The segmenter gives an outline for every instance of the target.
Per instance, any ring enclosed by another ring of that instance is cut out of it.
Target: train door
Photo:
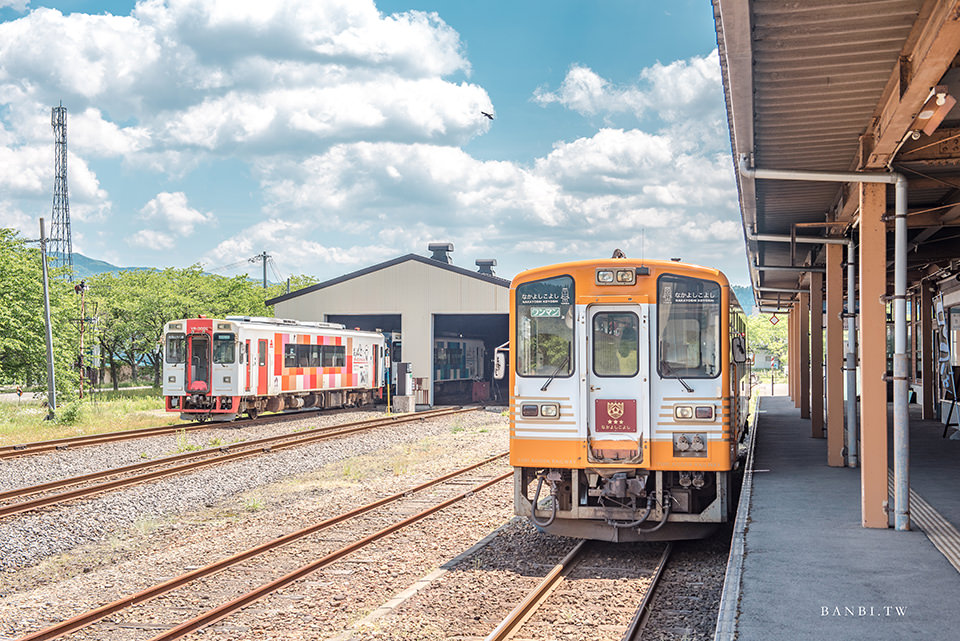
[[[257,358],[258,372],[258,395],[267,395],[268,393],[267,340],[261,338],[258,342],[258,354]]]
[[[246,371],[245,391],[250,393],[251,387],[251,363],[253,359],[251,352],[251,342],[248,338],[245,342]]]
[[[187,393],[210,394],[210,353],[211,349],[209,336],[205,334],[190,334],[187,338],[187,358],[189,366],[187,369],[186,386]]]
[[[586,362],[588,413],[588,462],[639,462],[643,460],[644,439],[649,433],[649,349],[647,308],[637,305],[608,306],[592,305],[587,308],[587,351]]]

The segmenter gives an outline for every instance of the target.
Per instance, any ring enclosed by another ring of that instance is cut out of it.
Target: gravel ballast
[[[508,420],[498,412],[478,411],[388,427],[215,467],[0,521],[0,641],[13,639],[235,553],[507,450]],[[508,478],[318,571],[186,638],[199,640],[296,639],[345,641],[351,639],[478,640],[484,638],[572,547],[576,541],[547,535],[512,513],[512,481]],[[389,507],[320,532],[266,556],[111,616],[94,627],[71,635],[72,640],[146,641],[171,626],[444,499],[465,492],[481,481],[511,470],[503,458],[444,485],[406,496]],[[620,638],[663,548],[663,543],[622,544],[594,543],[586,558],[519,634],[518,639],[606,640]],[[728,532],[706,541],[679,543],[658,592],[644,639],[711,639],[729,542]],[[126,442],[113,460],[95,448],[49,454],[46,462],[59,458],[76,473],[137,462],[147,444]],[[371,417],[368,411],[269,426],[253,434],[227,427],[227,434],[255,437]],[[40,457],[36,458],[29,485],[46,475]],[[166,437],[156,450],[169,455],[174,438]],[[203,444],[216,437],[203,431],[191,443]],[[0,479],[16,478],[7,469]]]
[[[190,474],[163,479],[63,505],[23,513],[0,521],[0,572],[8,572],[31,565],[43,558],[120,532],[138,523],[212,506],[226,498],[288,476],[314,471],[330,463],[414,439],[449,433],[453,424],[463,427],[496,419],[504,423],[506,419],[483,410],[452,416],[372,429],[358,434],[206,468]],[[14,488],[64,476],[44,471],[57,468],[51,461],[60,457],[69,461],[70,476],[116,467],[141,460],[139,452],[149,447],[168,454],[175,439],[166,436],[166,443],[127,442],[108,446],[117,459],[95,447],[3,461],[5,466],[22,466],[24,482],[16,483]],[[268,426],[269,430],[245,435],[248,440],[257,437],[372,417],[369,412],[358,412],[357,416],[342,414]],[[186,433],[201,445],[209,436]]]

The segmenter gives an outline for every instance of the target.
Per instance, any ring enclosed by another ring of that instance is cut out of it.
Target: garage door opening
[[[508,405],[506,378],[498,381],[493,378],[493,362],[496,348],[508,341],[508,314],[436,314],[434,318],[433,340],[434,344],[432,369],[434,390],[433,399],[434,404],[462,404],[475,403]]]

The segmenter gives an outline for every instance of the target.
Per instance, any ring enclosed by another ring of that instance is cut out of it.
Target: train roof
[[[645,267],[651,271],[649,275],[655,279],[660,275],[666,273],[705,279],[716,281],[722,286],[729,287],[729,282],[726,276],[720,270],[689,263],[666,260],[636,259],[619,258],[584,260],[553,264],[524,271],[516,275],[511,283],[511,289],[524,282],[566,273],[573,274],[580,271],[592,271],[598,268],[638,268]]]
[[[241,323],[248,326],[253,325],[287,331],[324,329],[353,334],[369,334],[383,336],[380,332],[356,329],[349,329],[343,324],[318,321],[303,321],[271,317],[249,316],[227,316],[222,319],[201,316],[190,319],[177,319],[166,323],[165,328],[176,323],[183,323],[187,320],[208,320],[214,323],[223,322]]]

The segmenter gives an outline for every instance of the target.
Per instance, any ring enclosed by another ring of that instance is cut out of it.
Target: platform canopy
[[[960,253],[960,108],[955,106],[960,97],[960,0],[714,0],[719,51],[735,163],[744,155],[754,168],[823,171],[898,171],[908,178],[909,228],[908,283],[942,270],[956,269]],[[823,246],[764,241],[763,235],[846,236],[859,221],[857,184],[748,179],[738,174],[737,179],[752,282],[759,301],[767,308],[797,297],[787,290],[802,288],[807,275],[796,266],[824,265]],[[887,187],[887,210],[893,211],[894,189]],[[892,279],[892,258],[888,259],[888,273]]]

